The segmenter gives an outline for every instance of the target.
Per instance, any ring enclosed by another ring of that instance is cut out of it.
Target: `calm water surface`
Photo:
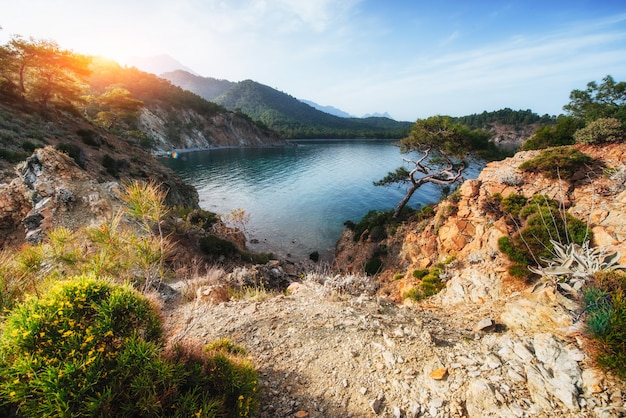
[[[258,243],[249,243],[249,249],[298,258],[308,257],[311,252],[318,251],[323,259],[330,260],[346,219],[358,222],[370,209],[385,210],[394,208],[404,194],[405,187],[376,187],[371,184],[403,164],[402,155],[392,141],[365,141],[311,141],[297,142],[295,146],[268,148],[239,148],[219,149],[182,154],[178,159],[167,159],[162,161],[198,190],[201,208],[220,214],[229,214],[233,209],[242,208],[251,217],[246,227],[248,240],[258,240]],[[429,184],[417,191],[409,204],[414,206],[439,201],[441,190]],[[466,178],[476,177],[478,171],[474,170]]]

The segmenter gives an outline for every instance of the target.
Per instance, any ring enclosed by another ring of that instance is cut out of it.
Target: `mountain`
[[[176,70],[174,71],[161,73],[160,77],[170,81],[175,85],[188,91],[193,92],[206,100],[213,101],[217,97],[221,95],[236,84],[235,82],[207,77],[203,77],[189,73],[188,71],[182,70]]]
[[[308,100],[300,99],[303,103],[307,104],[316,109],[329,114],[340,117],[345,118],[353,118],[353,116],[339,109],[332,106],[326,106],[320,105],[312,101]]]
[[[230,84],[226,81],[186,74],[182,71],[177,71],[160,75],[181,88],[186,88],[204,98],[220,105],[227,109],[245,115],[263,126],[278,132],[288,138],[401,138],[407,135],[412,124],[411,122],[399,122],[386,118],[375,117],[369,118],[339,117],[319,110],[285,93],[251,80],[247,80]],[[221,90],[221,94],[216,94]]]
[[[393,119],[389,113],[385,112],[386,113],[379,113],[367,114],[363,115],[363,118],[374,117],[385,117],[383,118]]]
[[[140,70],[157,75],[177,70],[182,70],[192,74],[196,74],[195,72],[170,56],[165,54],[147,57],[138,57],[136,56],[129,59],[125,64],[130,67],[135,67]]]

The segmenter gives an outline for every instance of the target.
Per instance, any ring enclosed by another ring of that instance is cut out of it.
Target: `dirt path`
[[[289,296],[277,295],[261,302],[249,301],[226,302],[215,305],[199,302],[166,306],[166,322],[170,332],[185,338],[207,342],[225,336],[247,347],[260,372],[261,402],[259,417],[371,417],[536,416],[556,417],[621,416],[624,407],[620,388],[608,387],[594,393],[581,378],[581,366],[584,356],[576,346],[548,335],[514,335],[495,328],[492,332],[476,331],[476,316],[452,314],[436,307],[403,307],[374,296],[339,296],[319,283],[307,281],[291,287]],[[581,393],[569,394],[558,381],[560,375],[572,375],[581,382],[574,388]],[[556,356],[551,364],[550,355]]]

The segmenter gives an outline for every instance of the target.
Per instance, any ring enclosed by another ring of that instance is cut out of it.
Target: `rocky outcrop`
[[[210,116],[206,116],[189,109],[182,109],[174,110],[156,106],[142,108],[138,122],[138,127],[153,143],[156,154],[163,154],[170,151],[197,150],[218,147],[257,147],[275,145],[284,145],[285,141],[274,132],[260,128],[249,120],[231,112],[226,112]]]
[[[0,246],[17,245],[25,241],[32,243],[40,242],[48,230],[61,226],[74,230],[98,220],[109,218],[121,206],[121,201],[118,197],[120,183],[113,181],[103,181],[91,171],[81,167],[70,157],[52,147],[38,148],[30,157],[16,166],[16,177],[9,182],[0,185]],[[159,175],[158,166],[150,167],[149,161],[145,161],[144,169],[155,179],[163,178],[162,186],[169,190],[167,199],[169,203],[197,207],[197,192],[170,175],[167,179],[165,171]]]
[[[443,404],[465,404],[465,416],[623,416],[626,410],[622,397],[623,382],[616,381],[595,367],[584,332],[584,312],[579,304],[550,287],[534,293],[529,285],[508,275],[509,260],[498,250],[498,238],[514,232],[503,218],[489,210],[490,199],[496,192],[505,197],[512,193],[526,195],[542,194],[564,203],[567,211],[578,218],[586,221],[594,234],[594,245],[620,252],[622,265],[626,262],[626,144],[615,144],[604,147],[578,146],[595,160],[588,175],[581,175],[571,182],[545,179],[541,174],[522,173],[518,168],[522,162],[536,155],[538,151],[523,152],[503,161],[488,164],[477,179],[464,182],[455,197],[438,203],[435,216],[425,221],[400,225],[392,236],[378,243],[367,241],[354,242],[350,231],[346,230],[338,243],[335,268],[344,271],[361,271],[365,262],[375,254],[382,254],[384,270],[377,276],[382,288],[379,292],[421,312],[425,310],[440,318],[448,317],[447,332],[471,328],[482,342],[475,353],[468,343],[465,353],[455,351],[456,347],[439,356],[438,368],[443,367],[453,371],[444,390],[428,380],[419,383],[432,386],[429,399],[441,398]],[[419,303],[401,299],[406,290],[417,283],[411,272],[454,258],[441,275],[446,285],[440,293]],[[487,338],[481,329],[495,329]],[[453,410],[440,416],[454,416]]]

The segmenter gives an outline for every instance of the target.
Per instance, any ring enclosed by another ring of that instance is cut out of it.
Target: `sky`
[[[251,79],[298,98],[336,107],[355,116],[387,112],[397,120],[413,121],[435,115],[460,116],[508,108],[558,116],[569,101],[570,92],[612,74],[616,81],[626,81],[626,0],[504,0],[490,1],[472,0],[122,0],[22,0],[4,2],[0,7],[0,43],[4,44],[14,35],[56,41],[61,48],[84,54],[105,56],[125,65],[131,58],[167,54],[201,76],[237,81]]]

